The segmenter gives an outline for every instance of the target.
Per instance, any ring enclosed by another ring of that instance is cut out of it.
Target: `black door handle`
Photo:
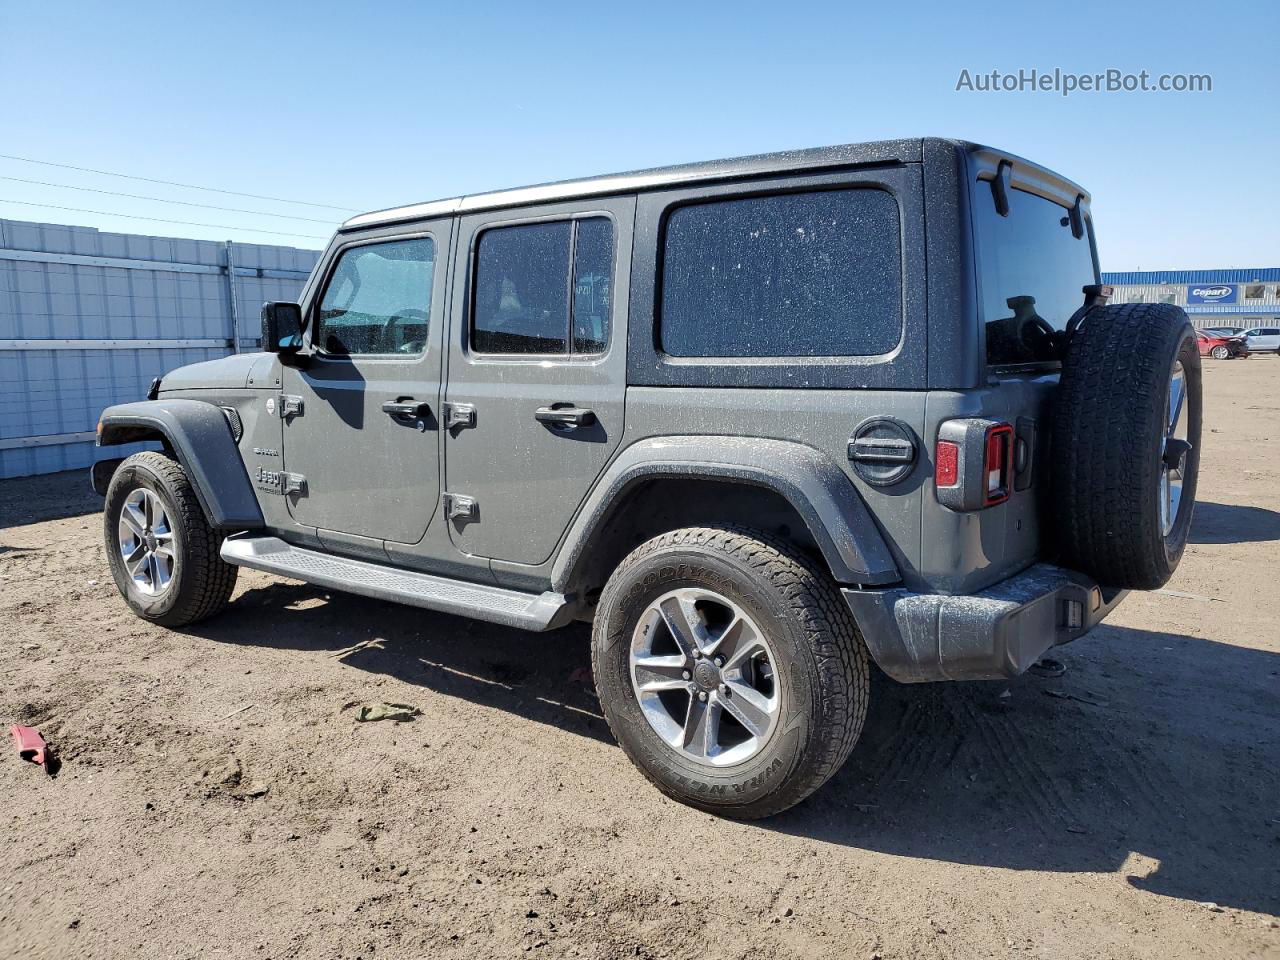
[[[592,410],[570,406],[545,406],[537,409],[535,413],[535,419],[549,425],[570,428],[588,426],[596,422],[595,414]]]
[[[428,403],[416,401],[411,398],[405,400],[387,401],[382,404],[382,411],[395,419],[410,421],[427,418],[430,414],[430,407]]]

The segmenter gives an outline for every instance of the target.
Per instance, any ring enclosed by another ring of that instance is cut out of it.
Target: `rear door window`
[[[829,357],[872,356],[890,352],[902,335],[902,265],[898,203],[889,192],[868,188],[781,194],[693,204],[677,208],[667,216],[662,260],[659,338],[662,351],[674,357]]]
[[[613,221],[602,216],[570,220],[496,227],[481,232],[477,246],[470,348],[477,353],[511,355],[561,355],[603,352],[608,342],[614,251]]]
[[[573,351],[580,354],[599,353],[606,349],[609,338],[609,319],[611,314],[614,243],[612,222],[604,218],[592,218],[579,221],[574,252]]]

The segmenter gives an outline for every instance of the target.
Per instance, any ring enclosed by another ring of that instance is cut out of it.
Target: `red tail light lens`
[[[935,486],[940,488],[957,486],[959,481],[959,444],[944,440],[938,440],[935,455]]]
[[[1007,424],[993,427],[988,430],[985,442],[984,473],[985,483],[985,505],[989,506],[1004,502],[1009,498],[1013,439],[1013,428]]]

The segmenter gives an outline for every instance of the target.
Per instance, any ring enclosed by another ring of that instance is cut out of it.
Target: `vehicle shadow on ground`
[[[613,742],[595,696],[590,673],[589,626],[575,625],[543,635],[300,584],[275,583],[246,591],[216,618],[187,628],[189,632],[221,642],[328,653],[348,667],[389,677],[439,693],[517,714],[606,742]]]
[[[904,686],[884,681],[860,742],[844,768],[809,803],[765,823],[766,828],[898,855],[1014,869],[1119,872],[1131,886],[1157,894],[1277,914],[1280,905],[1280,655],[1193,637],[1107,626],[1053,655],[1068,664],[1066,676],[1050,680],[1028,674],[1011,681]]]
[[[1028,675],[1006,682],[904,686],[877,679],[876,702],[860,743],[841,772],[809,801],[761,824],[760,828],[902,856],[1013,869],[1121,873],[1129,884],[1156,894],[1274,913],[1280,912],[1280,790],[1280,655],[1184,636],[1105,626],[1056,655],[1069,665],[1065,677],[1050,680]],[[582,624],[540,635],[298,585],[279,583],[246,591],[224,614],[190,630],[219,642],[329,653],[355,669],[386,676],[606,742],[613,742],[590,685],[589,630]]]
[[[1189,542],[1200,544],[1226,544],[1250,542],[1262,542],[1280,540],[1280,512],[1248,505],[1224,504],[1197,500]]]

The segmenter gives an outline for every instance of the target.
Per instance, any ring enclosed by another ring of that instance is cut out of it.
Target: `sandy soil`
[[[1131,596],[1105,627],[1059,653],[1069,670],[1061,679],[890,689],[845,770],[807,804],[762,824],[729,823],[672,803],[650,789],[611,741],[589,684],[586,628],[536,636],[337,594],[247,571],[226,614],[186,633],[162,630],[133,618],[118,598],[101,553],[99,504],[79,473],[0,483],[0,721],[38,725],[62,756],[56,779],[19,760],[6,737],[0,748],[0,956],[29,958],[672,957],[1280,957],[1280,590],[1280,359],[1207,363],[1208,433],[1194,543],[1168,593]],[[412,702],[424,711],[413,723],[356,724],[348,704],[373,700]]]

